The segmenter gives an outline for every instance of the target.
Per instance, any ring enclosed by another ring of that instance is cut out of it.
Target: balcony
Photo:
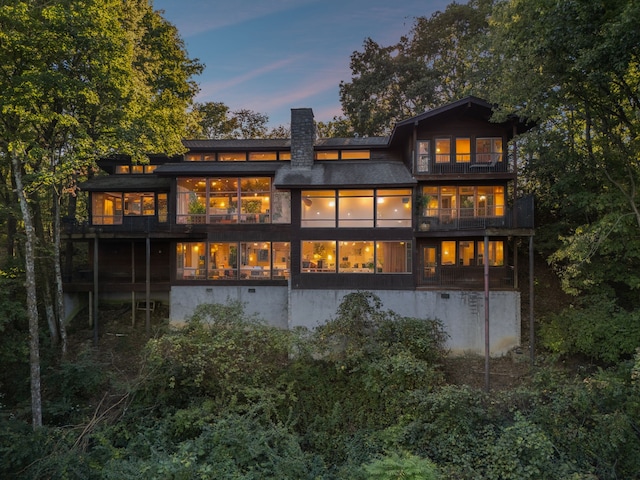
[[[446,287],[470,289],[484,289],[484,266],[440,266],[438,267],[428,267],[424,268],[420,281],[420,286]],[[489,287],[492,289],[508,289],[514,287],[514,268],[511,266],[491,266],[489,269]]]
[[[436,231],[479,230],[498,228],[512,229],[517,228],[524,228],[529,229],[534,228],[534,200],[532,195],[518,198],[514,207],[500,208],[495,207],[475,208],[450,208],[428,209],[429,216],[419,216],[417,220],[416,229],[421,232]]]
[[[423,158],[419,160],[415,173],[417,175],[473,174],[496,173],[513,173],[514,169],[512,163],[505,159],[502,153],[479,153],[460,156],[453,160],[450,154],[442,155],[437,155],[432,159]]]

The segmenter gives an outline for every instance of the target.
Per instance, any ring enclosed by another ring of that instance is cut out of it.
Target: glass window
[[[273,242],[272,247],[272,279],[276,280],[289,278],[290,274],[290,246],[289,242]]]
[[[489,241],[489,266],[504,266],[504,241]],[[478,265],[483,265],[484,249],[484,241],[477,242],[478,256]]]
[[[271,182],[267,176],[263,178],[240,179],[241,191],[241,196],[240,223],[269,223]]]
[[[206,153],[202,155],[202,160],[205,161],[214,161],[216,160],[216,156],[215,153]]]
[[[411,227],[412,215],[412,191],[409,189],[395,189],[383,190],[381,189],[376,191],[376,227],[388,228],[399,227]]]
[[[122,224],[123,211],[122,208],[122,193],[116,193],[103,192],[99,193],[92,193],[92,224],[97,225],[111,225]]]
[[[237,243],[210,243],[208,249],[209,255],[208,274],[208,278],[214,280],[234,280],[238,278],[238,266]]]
[[[341,241],[339,244],[338,255],[340,259],[338,273],[374,273],[375,269],[374,257],[375,249],[373,241]]]
[[[206,180],[203,178],[179,178],[177,182],[177,212],[176,219],[177,223],[203,224],[206,220]]]
[[[331,190],[326,190],[322,191],[302,191],[301,219],[301,227],[311,227],[315,228],[336,227],[336,198],[335,191]]]
[[[381,242],[376,242],[376,273],[411,273],[411,242],[399,241],[383,241]]]
[[[165,193],[160,193],[157,195],[158,207],[158,223],[164,223],[168,222],[168,195]]]
[[[198,153],[186,153],[184,156],[184,160],[187,161],[201,161],[202,159],[202,154]]]
[[[319,151],[315,153],[315,156],[316,160],[335,160],[339,159],[339,152],[337,151]]]
[[[291,160],[291,153],[288,151],[282,151],[278,153],[279,157],[279,160]]]
[[[150,174],[154,172],[156,170],[157,166],[158,165],[145,165],[144,168],[144,173],[146,174]]]
[[[143,174],[144,172],[144,166],[142,165],[135,165],[131,166],[131,173],[134,174]]]
[[[301,273],[336,273],[336,241],[302,241]]]
[[[250,152],[249,155],[249,161],[273,161],[277,160],[277,152],[273,151],[274,152]]]
[[[271,274],[270,251],[270,245],[266,242],[242,242],[240,245],[240,278],[250,280],[269,279]]]
[[[437,217],[439,210],[439,191],[438,187],[423,187],[422,192],[422,203],[420,207],[421,209],[420,215],[430,217]]]
[[[247,157],[246,153],[244,152],[225,152],[223,153],[218,153],[218,161],[246,161]]]
[[[441,241],[441,261],[442,265],[452,265],[450,266],[456,265],[456,241]]]
[[[341,153],[341,158],[345,160],[356,159],[370,159],[370,150],[343,150]]]
[[[201,242],[186,242],[177,244],[177,278],[185,280],[198,280],[206,278],[206,258],[205,243]]]
[[[476,139],[476,163],[496,163],[502,161],[502,139],[499,137],[491,137],[489,138],[480,138]]]
[[[461,163],[469,163],[471,159],[471,142],[470,138],[456,138],[456,162]]]
[[[129,174],[130,172],[130,166],[128,165],[117,165],[115,171],[116,174]]]
[[[215,179],[209,179],[209,192],[208,205],[209,221],[212,223],[236,223],[238,219],[237,207],[238,201],[238,178],[217,178]]]
[[[474,241],[460,241],[458,245],[458,264],[461,266],[471,266],[476,265],[475,261],[474,246]]]
[[[149,216],[155,214],[155,201],[153,193],[124,193],[124,215],[142,215]]]
[[[436,163],[449,163],[451,160],[451,138],[436,138],[435,141],[435,159]]]
[[[374,227],[373,218],[374,218],[373,211],[373,190],[339,190],[339,197],[338,220],[338,226],[342,228],[359,227]]]
[[[416,172],[425,173],[429,172],[430,150],[430,141],[428,140],[417,141]]]
[[[459,187],[460,209],[460,217],[475,217],[475,187]]]

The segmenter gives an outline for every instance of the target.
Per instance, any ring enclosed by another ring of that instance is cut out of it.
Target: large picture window
[[[177,244],[177,279],[184,280],[278,280],[289,278],[290,270],[290,244],[286,242],[183,242]]]
[[[92,224],[97,225],[115,225],[122,224],[124,216],[152,216],[156,215],[156,194],[149,192],[96,192],[91,195],[92,213]],[[159,222],[162,215],[167,213],[162,211],[160,207],[166,208],[166,194],[158,194],[159,216]],[[163,204],[159,205],[162,200]]]
[[[411,273],[411,241],[353,241],[303,241],[301,247],[301,273],[335,273],[344,274],[357,273],[380,274]]]
[[[301,228],[336,228],[367,228],[375,227],[388,228],[411,227],[412,203],[412,194],[411,189],[364,189],[360,190],[345,189],[341,190],[311,190],[302,192],[301,209]]]
[[[484,266],[484,241],[476,241],[468,240],[454,241],[446,240],[441,242],[440,249],[441,265],[446,266]],[[504,241],[489,241],[489,266],[495,267],[500,266],[504,266]]]
[[[505,215],[505,188],[501,186],[448,186],[446,187],[423,187],[422,195],[427,201],[422,214],[431,217],[439,217],[441,222],[449,222],[459,218],[470,218],[501,217]]]
[[[177,223],[188,224],[235,223],[272,223],[272,206],[271,179],[267,177],[253,177],[247,178],[223,177],[221,178],[179,178],[177,182]],[[276,203],[278,223],[290,222],[290,201],[287,194],[279,195]]]

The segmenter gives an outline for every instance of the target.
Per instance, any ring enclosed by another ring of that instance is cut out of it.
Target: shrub
[[[399,454],[395,452],[376,460],[364,466],[368,479],[373,480],[436,480],[440,478],[437,467],[428,459],[418,457],[409,453]]]
[[[541,325],[540,334],[543,345],[553,352],[562,355],[583,354],[596,360],[607,362],[616,362],[624,358],[630,357],[640,343],[640,311],[629,312],[618,307],[614,300],[601,297],[591,297],[579,307],[570,307],[557,314],[552,315]]]

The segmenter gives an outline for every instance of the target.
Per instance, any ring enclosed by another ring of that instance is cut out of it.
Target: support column
[[[99,288],[99,266],[98,258],[99,256],[99,240],[96,234],[94,239],[93,272],[93,286],[94,290],[93,309],[93,338],[94,346],[98,346],[99,330],[99,325],[98,310],[99,298],[98,294]]]
[[[484,242],[484,319],[485,341],[485,389],[488,393],[490,390],[490,334],[489,325],[489,237],[485,233]]]
[[[146,241],[146,291],[145,298],[146,302],[145,319],[146,330],[147,336],[150,336],[151,332],[150,307],[151,309],[150,294],[150,281],[151,283],[150,274],[150,238],[151,237],[147,236]]]
[[[530,355],[531,365],[533,366],[535,362],[535,329],[534,306],[534,250],[533,235],[529,237],[529,307],[530,329],[529,333],[530,349]]]

